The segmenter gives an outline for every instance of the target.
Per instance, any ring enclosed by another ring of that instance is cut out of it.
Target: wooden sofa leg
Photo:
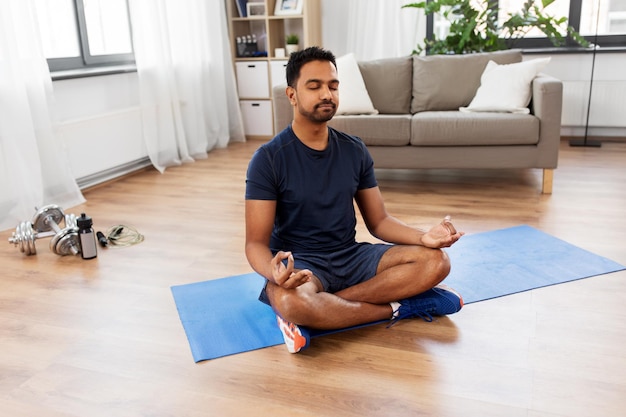
[[[543,174],[542,193],[545,194],[552,194],[553,182],[553,176],[554,170],[552,169],[543,169]]]

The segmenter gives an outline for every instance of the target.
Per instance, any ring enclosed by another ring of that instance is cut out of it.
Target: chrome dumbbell
[[[81,252],[80,245],[79,230],[77,224],[77,217],[73,214],[68,214],[64,216],[65,220],[65,228],[58,231],[52,238],[50,242],[50,250],[54,253],[61,256],[70,255],[77,255]]]
[[[55,232],[42,232],[38,233],[34,231],[32,224],[28,221],[23,221],[17,226],[15,231],[9,239],[9,243],[12,243],[19,248],[21,252],[27,255],[32,255],[36,254],[35,240],[46,237],[51,237]]]
[[[36,254],[35,240],[53,236],[57,233],[51,224],[54,223],[58,228],[58,223],[65,218],[63,212],[58,206],[49,205],[38,210],[34,216],[32,221],[23,221],[15,229],[8,241],[21,249],[19,250],[27,255],[32,255]]]
[[[56,205],[48,205],[37,210],[31,222],[21,222],[8,240],[16,246],[19,246],[20,251],[28,255],[32,255],[36,254],[35,240],[40,238],[51,237],[50,248],[52,252],[61,256],[80,253],[78,230],[76,216],[72,214],[65,215],[60,207]],[[62,221],[66,222],[62,230],[59,224]]]

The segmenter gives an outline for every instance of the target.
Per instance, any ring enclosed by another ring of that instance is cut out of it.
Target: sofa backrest
[[[358,65],[368,93],[374,107],[381,114],[406,114],[410,113],[412,94],[411,86],[413,81],[413,59],[410,55],[405,57],[390,58],[359,62]]]
[[[500,65],[522,62],[522,52],[519,48],[503,51],[457,55],[410,56],[391,58],[357,62],[374,108],[381,114],[403,114],[427,111],[454,110],[469,105],[480,85],[480,78],[490,59]]]
[[[413,56],[413,65],[412,99],[410,113],[415,113],[424,111],[453,110],[469,105],[480,85],[480,78],[487,64],[491,60],[500,65],[522,62],[522,51],[517,49],[494,52],[452,55]]]

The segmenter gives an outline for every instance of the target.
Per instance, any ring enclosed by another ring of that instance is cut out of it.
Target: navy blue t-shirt
[[[299,140],[289,126],[268,143],[262,145],[256,152],[249,163],[246,182],[246,200],[275,200],[277,204],[275,222],[270,244],[272,250],[287,250],[295,252],[330,252],[350,246],[355,242],[356,219],[353,198],[358,190],[377,186],[372,159],[363,142],[358,138],[329,128],[329,141],[326,150],[320,151],[308,147]]]

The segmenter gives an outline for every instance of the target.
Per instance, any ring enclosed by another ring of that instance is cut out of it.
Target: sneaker
[[[429,322],[433,321],[433,316],[439,316],[452,314],[458,312],[463,306],[463,300],[460,294],[448,287],[443,285],[439,285],[429,290],[417,295],[399,301],[400,306],[393,314],[391,321],[390,326],[394,324],[399,320],[407,318],[420,317]]]
[[[308,330],[305,327],[294,324],[285,320],[281,317],[277,315],[276,317],[279,329],[281,330],[287,348],[290,353],[296,353],[308,347],[310,339],[310,335]]]

